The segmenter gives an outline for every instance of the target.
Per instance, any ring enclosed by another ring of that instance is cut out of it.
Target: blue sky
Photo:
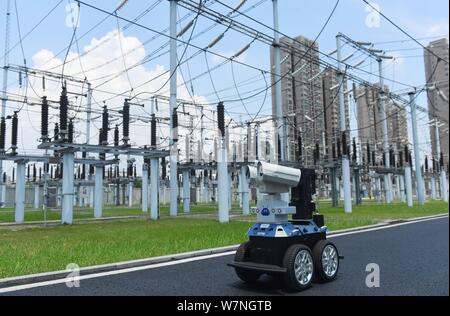
[[[355,39],[378,43],[391,41],[397,42],[380,44],[376,47],[388,50],[398,59],[386,67],[386,77],[399,82],[397,83],[387,82],[393,91],[405,89],[405,85],[422,85],[425,81],[422,50],[416,43],[410,41],[398,42],[400,40],[407,40],[406,36],[382,18],[379,27],[368,28],[366,21],[368,13],[362,0],[341,0],[335,14],[319,40],[320,50],[324,52],[332,51],[335,46],[335,36],[337,32],[342,32]],[[393,1],[377,0],[381,11],[416,38],[428,38],[420,42],[426,44],[435,37],[440,36],[448,37],[449,5],[447,0],[397,0]],[[335,0],[279,0],[280,8],[280,23],[281,31],[290,36],[303,35],[310,38],[315,37],[335,4]],[[66,5],[72,1],[63,1],[43,23],[24,40],[23,45],[28,65],[33,67],[33,56],[44,50],[55,54],[61,51],[60,60],[64,58],[65,48],[69,43],[73,31],[71,27],[66,26],[66,20],[70,13],[66,11]],[[59,0],[16,0],[22,36],[26,34]],[[138,22],[151,28],[161,31],[169,26],[169,2],[164,0]],[[269,47],[259,43],[253,43],[250,48],[239,60],[262,69],[269,69]],[[111,32],[117,30],[118,22],[121,27],[126,23],[110,18],[78,41],[81,53],[95,39],[99,39]],[[240,34],[230,32],[213,50],[220,54],[230,56],[252,40]],[[259,72],[234,63],[235,80],[239,82],[255,77],[255,82],[242,88],[240,93],[264,87],[264,80]],[[105,15],[82,5],[77,36],[80,36],[102,19]],[[207,101],[214,102],[217,98],[212,92],[212,86],[208,76],[203,76],[192,84],[196,96],[206,96]],[[132,20],[155,1],[129,0],[128,5],[118,14]],[[206,71],[204,54],[200,54],[188,64],[181,67],[185,79]],[[231,66],[228,64],[213,73],[214,83],[217,90],[232,86]],[[269,0],[247,14],[270,26],[272,25],[272,6]],[[155,33],[133,26],[124,31],[123,37],[135,39],[142,43],[152,37]],[[223,26],[219,26],[193,40],[193,44],[203,47],[224,30]],[[0,0],[0,56],[3,56],[6,0]],[[227,105],[236,121],[240,117],[246,121],[249,117],[240,102]],[[109,11],[113,11],[120,1],[116,0],[87,0],[85,1]],[[150,72],[158,68],[168,68],[168,55],[162,57],[145,64],[145,68]],[[14,0],[12,0],[11,39],[11,47],[18,43],[18,36]],[[163,36],[145,45],[145,50],[136,55],[136,59],[159,47],[167,41]],[[20,45],[11,51],[10,63],[22,65],[23,61]],[[260,95],[246,104],[251,114],[257,111],[264,99],[264,95]],[[205,29],[213,23],[204,17],[197,22],[194,35]],[[271,31],[240,16],[239,21],[251,25],[268,34],[272,34]],[[218,94],[223,98],[236,96],[236,90],[230,89]],[[270,95],[266,99],[262,114],[269,114],[271,110]],[[211,68],[222,60],[209,54],[208,59]],[[227,9],[219,4],[214,4],[211,8],[226,13]],[[367,63],[362,67],[369,71],[376,71],[376,66]],[[259,1],[248,0],[242,9],[243,11]],[[423,148],[429,139],[428,133],[422,133]],[[186,53],[187,57],[196,52],[196,48],[188,48]],[[231,6],[239,2],[238,0],[222,0]],[[420,104],[426,107],[426,100],[423,96],[418,99]],[[187,13],[186,9],[180,8],[179,14],[180,18]],[[103,51],[104,60],[108,61],[108,51]],[[425,115],[420,115],[422,125],[426,123]],[[74,55],[78,52],[74,44],[71,51]],[[109,71],[107,67],[101,71],[102,76]],[[375,82],[376,77],[365,77]],[[97,73],[91,73],[93,77],[98,77]],[[132,45],[127,40],[124,45]],[[96,63],[91,60],[85,63]],[[186,40],[189,36],[189,32],[185,36]]]

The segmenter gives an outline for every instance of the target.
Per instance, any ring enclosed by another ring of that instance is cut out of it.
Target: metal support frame
[[[347,132],[345,108],[344,82],[345,78],[342,72],[342,64],[341,47],[342,43],[341,38],[339,35],[336,37],[337,45],[337,53],[338,67],[339,71],[337,75],[338,78],[339,90],[340,130],[342,134]],[[352,213],[352,204],[350,172],[350,163],[348,155],[342,155],[342,174],[344,197],[344,209],[346,214]]]
[[[73,222],[74,193],[74,152],[65,152],[63,155],[63,175],[62,200],[62,207],[61,220],[62,224],[72,224]]]
[[[421,206],[423,206],[425,202],[424,183],[423,177],[421,169],[421,162],[419,146],[419,142],[417,124],[417,118],[415,96],[415,92],[409,93],[410,101],[411,113],[411,117],[413,136],[414,151],[415,167],[416,181],[416,185],[418,204]]]

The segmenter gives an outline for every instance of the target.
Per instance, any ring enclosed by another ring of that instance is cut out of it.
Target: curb
[[[119,262],[111,264],[98,265],[82,268],[79,269],[80,275],[88,275],[96,273],[106,272],[144,266],[181,260],[184,259],[193,258],[235,251],[238,249],[239,245],[230,246],[208,249],[183,253],[129,261]],[[61,270],[59,271],[1,279],[0,280],[0,289],[10,287],[49,281],[66,278],[73,271],[69,270]],[[328,236],[338,235],[338,234],[351,232],[364,231],[373,228],[391,226],[400,223],[405,223],[424,220],[444,218],[450,216],[447,214],[436,215],[400,220],[387,221],[383,223],[360,227],[330,232]]]

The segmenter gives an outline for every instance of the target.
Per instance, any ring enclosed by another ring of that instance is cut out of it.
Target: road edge
[[[114,263],[110,264],[98,265],[80,268],[79,273],[80,276],[126,269],[182,260],[192,258],[207,256],[224,253],[237,250],[240,245],[233,245],[231,246],[221,247],[170,255]],[[0,279],[0,289],[5,288],[55,280],[65,278],[74,271],[70,270],[62,270],[58,271]],[[339,235],[343,233],[361,232],[378,228],[392,226],[401,223],[412,223],[420,221],[444,218],[448,217],[449,213],[401,220],[394,220],[372,225],[330,232],[327,235],[331,237],[334,235]]]

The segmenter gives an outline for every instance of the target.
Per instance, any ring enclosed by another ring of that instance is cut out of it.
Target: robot
[[[282,277],[286,287],[293,291],[302,291],[309,288],[313,281],[320,283],[331,282],[336,278],[339,268],[340,255],[336,246],[326,238],[327,228],[324,224],[324,216],[315,214],[315,205],[312,200],[315,193],[315,171],[310,169],[296,169],[262,162],[258,162],[256,167],[252,166],[248,167],[247,175],[256,187],[259,194],[256,208],[252,209],[253,213],[257,215],[257,223],[251,227],[247,234],[249,241],[240,245],[230,266],[234,268],[237,275],[243,282],[254,283],[264,274]],[[291,191],[291,200],[289,203],[289,191]],[[288,219],[291,214],[293,219]]]

